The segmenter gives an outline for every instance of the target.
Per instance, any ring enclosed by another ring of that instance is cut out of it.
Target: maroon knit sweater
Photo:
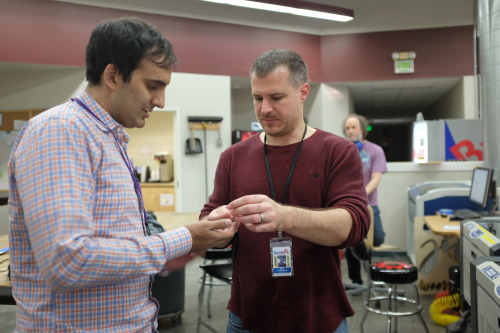
[[[333,332],[344,318],[354,314],[346,296],[342,282],[338,249],[357,244],[363,240],[369,227],[370,219],[366,206],[367,198],[363,182],[361,162],[356,146],[343,138],[318,129],[312,136],[304,140],[288,195],[288,204],[308,208],[342,207],[350,212],[354,225],[346,242],[338,247],[321,246],[292,235],[293,243],[292,251],[295,276],[275,278],[271,277],[271,266],[269,240],[277,233],[253,233],[241,224],[233,266],[233,283],[228,308],[242,319],[244,328],[256,332],[288,333],[292,332],[309,333]],[[259,194],[271,195],[265,167],[263,144],[257,135],[230,147],[222,153],[216,172],[214,191],[200,215],[206,215],[214,209],[244,195]],[[283,199],[286,180],[298,143],[284,146],[267,146],[273,179],[279,202]],[[290,236],[285,231],[284,236]]]

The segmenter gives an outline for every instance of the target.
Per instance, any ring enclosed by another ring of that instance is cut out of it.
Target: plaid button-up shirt
[[[186,227],[152,236],[145,236],[140,201],[135,191],[131,175],[119,151],[112,134],[117,138],[125,152],[129,137],[121,126],[84,91],[78,97],[104,124],[99,122],[75,102],[66,103],[44,112],[31,120],[20,132],[13,148],[9,165],[9,210],[10,226],[9,237],[13,294],[17,303],[16,332],[155,332],[158,304],[150,295],[151,276],[157,273],[166,274],[166,261],[190,252],[192,240]]]

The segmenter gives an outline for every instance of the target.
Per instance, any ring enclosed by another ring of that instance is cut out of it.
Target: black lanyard
[[[142,195],[142,191],[139,182],[135,176],[134,171],[132,164],[124,152],[120,142],[111,129],[93,112],[78,98],[72,98],[71,100],[75,102],[91,115],[105,127],[112,135],[114,139],[115,144],[132,178],[134,184],[134,188],[139,202],[139,209],[142,210],[143,226],[143,230],[145,233],[145,235],[149,235],[149,229],[147,226],[147,218],[144,206],[144,200]]]
[[[307,130],[307,126],[306,124],[302,138],[296,150],[288,176],[285,187],[285,191],[283,200],[281,201],[284,205],[287,203],[288,192],[294,172],[303,141],[305,137]],[[275,201],[278,201],[276,192],[271,172],[270,164],[267,151],[267,147],[266,143],[267,141],[267,137],[265,133],[264,140],[264,155],[267,175],[270,189],[272,196]]]

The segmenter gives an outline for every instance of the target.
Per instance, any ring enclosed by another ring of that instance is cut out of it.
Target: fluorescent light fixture
[[[249,8],[290,14],[309,17],[342,22],[347,22],[353,19],[353,11],[348,9],[332,6],[318,4],[295,0],[288,0],[262,1],[230,0],[201,0],[203,1]]]

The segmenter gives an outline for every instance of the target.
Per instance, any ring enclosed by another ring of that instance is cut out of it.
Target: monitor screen
[[[493,176],[493,170],[488,168],[476,167],[473,171],[470,194],[469,197],[470,201],[481,206],[483,208],[487,206],[488,199]]]

